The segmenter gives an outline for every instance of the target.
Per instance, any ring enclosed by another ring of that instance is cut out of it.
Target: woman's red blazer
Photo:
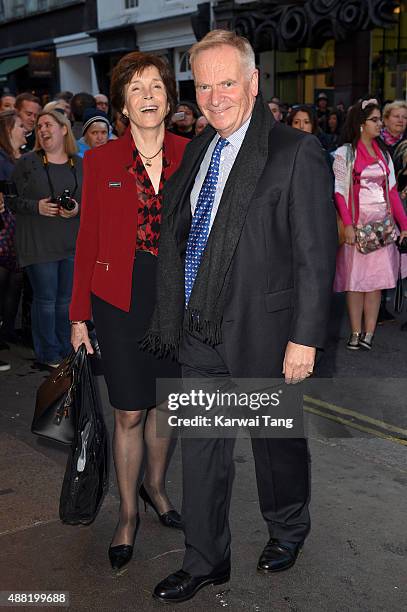
[[[133,266],[134,262],[137,228],[138,198],[136,182],[128,169],[133,162],[132,134],[129,127],[123,136],[104,145],[86,152],[84,159],[80,227],[76,247],[74,279],[70,313],[70,320],[87,320],[91,318],[91,292],[114,306],[128,312],[130,307]],[[164,139],[165,154],[169,163],[165,170],[165,179],[169,178],[179,167],[188,140],[166,131]]]

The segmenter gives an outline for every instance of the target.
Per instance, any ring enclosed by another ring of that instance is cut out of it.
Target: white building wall
[[[165,19],[178,16],[187,15],[195,11],[198,3],[202,0],[137,0],[138,7],[125,9],[125,0],[98,0],[97,4],[98,22],[99,29],[104,29],[132,23],[144,23],[150,21]]]
[[[61,37],[54,39],[56,47],[56,53],[58,61],[61,90],[68,90],[77,93],[81,91],[85,91],[93,94],[98,93],[97,83],[93,63],[92,56],[97,50],[97,42],[95,38],[91,37],[85,33],[79,33],[77,34]]]

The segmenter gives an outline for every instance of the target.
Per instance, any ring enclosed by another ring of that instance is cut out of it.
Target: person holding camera
[[[38,362],[54,369],[71,350],[69,316],[69,305],[71,300],[75,246],[79,225],[78,215],[80,204],[82,184],[82,159],[76,155],[77,149],[69,121],[65,115],[57,110],[39,113],[36,124],[36,140],[34,151],[22,157],[17,163],[12,175],[17,194],[15,198],[6,198],[9,206],[16,214],[16,245],[19,264],[26,269],[33,291],[32,316],[32,330],[34,349]]]
[[[0,113],[0,325],[0,347],[7,348],[5,341],[14,339],[15,331],[15,321],[21,294],[22,282],[22,272],[18,268],[14,243],[15,227],[15,215],[4,205],[4,195],[10,193],[11,184],[10,179],[16,161],[21,156],[20,147],[26,143],[24,126],[20,118],[15,110],[7,110]],[[10,370],[10,364],[0,360],[0,371]]]

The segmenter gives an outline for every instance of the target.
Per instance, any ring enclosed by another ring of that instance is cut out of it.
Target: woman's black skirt
[[[156,406],[156,378],[180,378],[180,369],[177,363],[170,358],[159,359],[150,353],[140,350],[139,342],[146,332],[154,310],[157,258],[149,253],[137,251],[133,270],[130,312],[123,311],[92,294],[92,307],[97,336],[101,351],[105,378],[107,384],[110,402],[114,408],[129,411],[143,410]]]

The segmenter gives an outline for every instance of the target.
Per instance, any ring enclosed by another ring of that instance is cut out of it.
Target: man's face
[[[323,111],[326,110],[328,103],[327,99],[323,98],[320,98],[318,101],[318,108]]]
[[[282,113],[281,113],[279,105],[273,102],[270,102],[268,105],[276,121],[281,121],[282,117]]]
[[[0,103],[0,111],[13,110],[14,110],[15,106],[15,97],[6,95],[1,98]]]
[[[92,148],[100,146],[104,144],[108,141],[108,129],[105,123],[101,121],[97,121],[93,123],[87,130],[84,137],[87,144]]]
[[[59,108],[63,110],[66,116],[70,119],[71,117],[71,108],[69,103],[62,99],[60,99],[56,102],[58,102],[57,106],[54,108]]]
[[[245,64],[239,52],[234,48],[228,45],[222,45],[198,53],[193,63],[193,71],[198,105],[210,124],[216,129],[220,136],[225,138],[240,128],[249,117],[252,112],[258,90],[258,73],[256,69],[249,70]]]
[[[108,98],[104,95],[97,95],[96,97],[95,95],[96,103],[96,109],[97,107],[100,111],[101,110],[107,114],[109,109],[109,105]]]
[[[19,112],[20,117],[23,121],[24,127],[27,133],[31,132],[34,128],[35,123],[38,115],[40,111],[40,106],[35,102],[23,100],[21,108]]]

